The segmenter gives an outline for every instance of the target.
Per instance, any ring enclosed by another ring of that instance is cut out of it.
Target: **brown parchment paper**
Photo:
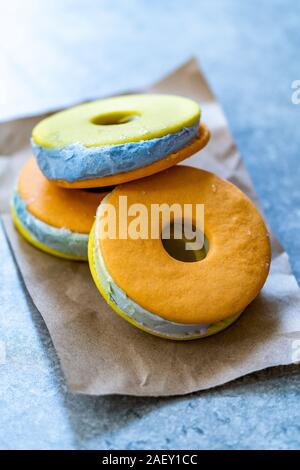
[[[295,345],[300,336],[300,300],[299,289],[291,271],[287,255],[277,241],[272,236],[273,258],[270,275],[262,292],[233,326],[213,337],[189,342],[172,342],[151,336],[136,329],[113,312],[102,299],[92,281],[87,264],[61,260],[41,252],[32,247],[17,234],[9,217],[6,213],[3,217],[5,229],[27,289],[45,321],[62,365],[68,385],[73,392],[99,395],[110,394],[124,394],[146,396],[178,395],[213,387],[254,371],[273,366],[291,364],[295,358]],[[184,163],[210,170],[233,182],[256,201],[256,196],[244,166],[230,134],[222,110],[216,101],[195,61],[191,60],[179,69],[156,84],[149,91],[173,93],[190,97],[201,103],[203,119],[212,131],[212,139],[205,150]],[[29,138],[33,125],[44,116],[19,120],[1,124],[0,129],[0,201],[2,212],[8,212],[8,198],[22,162],[30,156]]]

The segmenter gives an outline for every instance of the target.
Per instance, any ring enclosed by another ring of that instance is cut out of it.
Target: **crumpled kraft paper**
[[[273,257],[270,275],[261,293],[234,325],[217,335],[205,339],[187,342],[174,342],[153,337],[135,328],[112,311],[99,294],[90,275],[88,264],[61,260],[41,252],[31,246],[16,233],[8,214],[4,214],[3,221],[12,249],[30,295],[45,321],[62,365],[68,385],[73,392],[97,395],[122,394],[145,396],[163,396],[183,394],[214,387],[249,373],[273,366],[291,364],[295,359],[295,350],[300,340],[300,297],[298,285],[291,271],[288,256],[272,235]],[[191,60],[155,85],[149,91],[180,94],[197,100],[202,106],[202,118],[212,131],[212,138],[207,148],[184,163],[212,171],[236,184],[257,203],[251,182],[230,134],[222,110],[212,94],[196,62]],[[0,205],[2,212],[7,213],[9,196],[21,165],[31,154],[29,143],[31,129],[43,116],[3,123],[0,127]]]

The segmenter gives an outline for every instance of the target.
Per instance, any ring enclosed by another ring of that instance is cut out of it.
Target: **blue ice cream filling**
[[[66,228],[56,228],[41,221],[35,217],[28,211],[25,203],[21,198],[17,191],[14,191],[12,202],[12,207],[19,221],[25,229],[29,232],[32,237],[41,243],[59,252],[79,258],[87,259],[88,241],[88,235],[73,232]]]
[[[32,139],[31,144],[39,166],[44,175],[51,180],[63,180],[71,183],[75,181],[107,176],[131,171],[135,169],[141,168],[161,159],[179,150],[192,141],[197,135],[199,131],[199,121],[194,125],[189,127],[185,127],[176,133],[153,139],[123,144],[94,147],[86,147],[78,143],[71,144],[64,147],[50,148],[38,145]]]

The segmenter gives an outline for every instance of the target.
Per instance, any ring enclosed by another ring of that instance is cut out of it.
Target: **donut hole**
[[[139,118],[140,117],[136,112],[132,111],[114,111],[112,112],[104,113],[97,115],[92,118],[91,118],[90,122],[95,125],[99,125],[103,126],[114,125],[126,124],[127,123],[135,120]]]
[[[168,226],[164,227],[161,233],[161,240],[164,248],[171,257],[179,261],[186,262],[197,262],[203,260],[207,255],[209,248],[208,240],[203,232],[193,225],[191,226],[194,235],[193,238],[186,238],[184,230],[184,226],[182,222],[176,222],[172,221]],[[201,248],[196,248],[200,241]],[[191,247],[195,244],[195,249]]]

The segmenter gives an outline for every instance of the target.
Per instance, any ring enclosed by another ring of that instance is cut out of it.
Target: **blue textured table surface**
[[[9,0],[0,4],[0,55],[1,59],[0,114],[1,119],[40,112],[87,98],[143,86],[154,81],[192,55],[198,57],[213,89],[223,106],[233,133],[258,192],[268,220],[289,253],[294,271],[300,281],[300,163],[300,105],[291,104],[291,83],[300,77],[299,59],[300,41],[300,4],[291,0],[157,1],[41,1]],[[1,287],[0,346],[6,349],[6,362],[0,365],[0,448],[69,448],[76,449],[173,448],[222,449],[255,448],[300,448],[300,371],[297,367],[265,371],[213,390],[179,398],[165,399],[148,399],[128,397],[92,397],[73,395],[67,391],[57,357],[43,321],[27,295],[1,229],[0,234],[0,271]]]

